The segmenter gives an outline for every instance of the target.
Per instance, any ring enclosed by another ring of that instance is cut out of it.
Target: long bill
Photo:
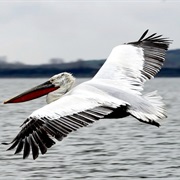
[[[18,103],[27,101],[32,100],[36,98],[38,98],[47,94],[59,88],[60,87],[57,87],[49,81],[46,82],[35,87],[20,94],[6,101],[4,101],[4,104],[11,103]]]

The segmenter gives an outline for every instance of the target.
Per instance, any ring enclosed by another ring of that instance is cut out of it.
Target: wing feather
[[[143,48],[144,56],[144,60],[142,72],[144,71],[145,74],[149,74],[151,76],[142,77],[141,80],[144,81],[152,78],[158,73],[162,66],[164,61],[165,61],[165,55],[170,43],[173,42],[167,38],[163,38],[162,35],[156,35],[156,33],[155,33],[151,35],[146,38],[145,37],[148,32],[148,30],[146,30],[144,34],[137,42],[131,42],[126,44],[131,44],[137,47]]]
[[[21,139],[20,139],[16,150],[14,154],[16,154],[22,151],[24,144],[23,140]],[[14,145],[13,149],[15,147]],[[18,141],[17,140],[17,142],[18,142]]]
[[[81,96],[80,97],[76,95],[70,94],[66,96],[61,97],[59,100],[47,105],[40,109],[32,113],[26,120],[23,124],[21,130],[15,138],[13,139],[11,147],[8,150],[16,148],[16,153],[23,152],[23,158],[27,158],[32,150],[33,159],[36,159],[39,155],[39,150],[43,154],[47,153],[47,149],[54,145],[55,143],[54,139],[60,141],[70,133],[75,131],[81,128],[93,123],[109,114],[116,108],[126,104],[124,101],[116,99],[110,98],[107,94],[107,99],[100,95],[99,96],[99,100],[95,95],[88,99],[83,97],[83,96],[80,92]],[[67,109],[67,100],[69,105]],[[78,107],[77,105],[75,102],[78,102]],[[106,100],[109,99],[109,102]]]
[[[123,45],[120,45],[114,48],[106,61],[102,67],[98,72],[93,79],[95,81],[100,79],[106,83],[110,80],[112,85],[114,79],[116,83],[116,88],[118,83],[121,90],[135,90],[135,93],[139,93],[143,88],[143,84],[148,80],[154,77],[158,73],[162,66],[165,60],[165,55],[171,41],[167,38],[162,37],[162,35],[157,35],[155,33],[147,37],[145,37],[149,31],[147,29],[143,34],[138,41],[134,42],[127,43]]]
[[[15,139],[13,144],[8,150],[15,148],[17,146],[15,153],[19,153],[23,150],[23,158],[27,158],[29,156],[30,152],[30,147],[31,147],[33,159],[37,158],[39,154],[39,148],[42,154],[46,154],[47,148],[51,148],[51,146],[56,143],[51,139],[53,138],[58,139],[56,140],[60,141],[70,133],[74,131],[75,131],[81,127],[86,126],[98,120],[100,115],[96,116],[95,115],[94,113],[91,117],[88,112],[87,115],[85,110],[84,112],[75,114],[71,116],[63,117],[64,118],[54,119],[54,120],[46,118],[47,119],[42,121],[40,122],[44,122],[39,125],[36,122],[37,126],[34,126],[34,122],[32,118],[31,119],[25,127],[19,132],[18,136],[19,137]],[[105,110],[103,116],[101,114],[101,118],[106,115],[110,112],[112,112],[112,108],[110,108],[111,110],[109,111],[108,107],[103,107],[103,110],[108,109],[108,113],[105,113]],[[102,114],[102,110],[100,106],[100,110]],[[98,109],[98,107],[96,107],[96,112]],[[93,112],[93,109],[90,110]],[[78,123],[77,121],[78,118]]]
[[[41,153],[41,154],[45,154],[47,152],[47,148],[44,143],[43,143],[41,139],[36,131],[32,131],[34,132],[32,134],[34,139],[37,144],[39,149],[40,149]],[[36,157],[37,159],[38,155],[39,154],[37,154],[33,156],[33,158]]]
[[[33,158],[34,159],[36,159],[38,157],[39,153],[39,149],[37,144],[35,140],[34,139],[32,134],[29,135],[29,140],[32,152]]]
[[[24,159],[28,157],[30,153],[30,145],[28,141],[28,137],[23,138],[25,139],[24,143],[24,147],[23,158]]]

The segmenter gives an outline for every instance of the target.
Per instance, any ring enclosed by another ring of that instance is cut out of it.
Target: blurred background
[[[93,76],[102,65],[110,53],[113,47],[131,41],[136,41],[146,29],[149,29],[149,34],[156,33],[161,34],[174,40],[170,47],[164,69],[158,76],[179,76],[180,58],[180,34],[179,36],[180,23],[179,19],[180,13],[180,2],[177,0],[158,0],[146,1],[140,0],[136,1],[128,0],[127,1],[115,0],[110,1],[106,0],[82,1],[60,1],[30,1],[26,0],[22,1],[0,1],[0,77],[48,77],[61,71],[68,71],[79,77],[88,77]]]

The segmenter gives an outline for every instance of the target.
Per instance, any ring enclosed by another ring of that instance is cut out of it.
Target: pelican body
[[[148,30],[143,33],[143,34],[138,41],[132,42],[117,46],[113,49],[109,56],[102,67],[92,79],[74,87],[73,86],[75,79],[70,73],[61,73],[52,77],[46,82],[4,102],[6,104],[23,102],[48,94],[46,99],[48,104],[32,113],[21,126],[22,128],[15,138],[13,139],[11,143],[3,143],[6,144],[12,144],[8,150],[16,148],[15,154],[23,151],[23,158],[27,158],[32,150],[33,159],[36,159],[41,151],[41,155],[46,153],[48,148],[55,144],[54,139],[60,141],[70,133],[80,128],[93,123],[100,119],[109,118],[107,119],[118,118],[122,118],[128,116],[132,116],[141,122],[153,125],[159,127],[160,125],[158,121],[166,117],[165,112],[164,104],[157,92],[151,92],[147,94],[142,94],[144,83],[154,77],[161,68],[165,59],[165,54],[171,41],[155,33],[147,37]]]

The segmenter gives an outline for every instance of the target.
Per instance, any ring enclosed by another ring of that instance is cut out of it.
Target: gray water
[[[13,151],[6,151],[7,146],[0,145],[0,179],[51,179],[74,180],[74,179],[93,180],[115,180],[119,179],[128,180],[134,180],[144,178],[151,179],[176,180],[180,180],[180,117],[179,113],[180,101],[179,95],[180,89],[180,79],[166,78],[156,78],[146,84],[146,91],[158,90],[160,95],[163,96],[167,107],[168,118],[162,121],[160,128],[138,122],[136,119],[130,117],[122,119],[105,120],[101,120],[90,126],[81,129],[71,134],[61,142],[57,142],[45,155],[40,155],[38,159],[34,161],[31,156],[23,161],[22,154],[17,155],[13,155]],[[0,79],[1,84],[0,93],[0,142],[11,141],[20,129],[22,123],[31,112],[45,104],[45,97],[36,100],[20,104],[13,104],[3,105],[2,102],[8,98],[17,94],[46,80],[47,79]]]

